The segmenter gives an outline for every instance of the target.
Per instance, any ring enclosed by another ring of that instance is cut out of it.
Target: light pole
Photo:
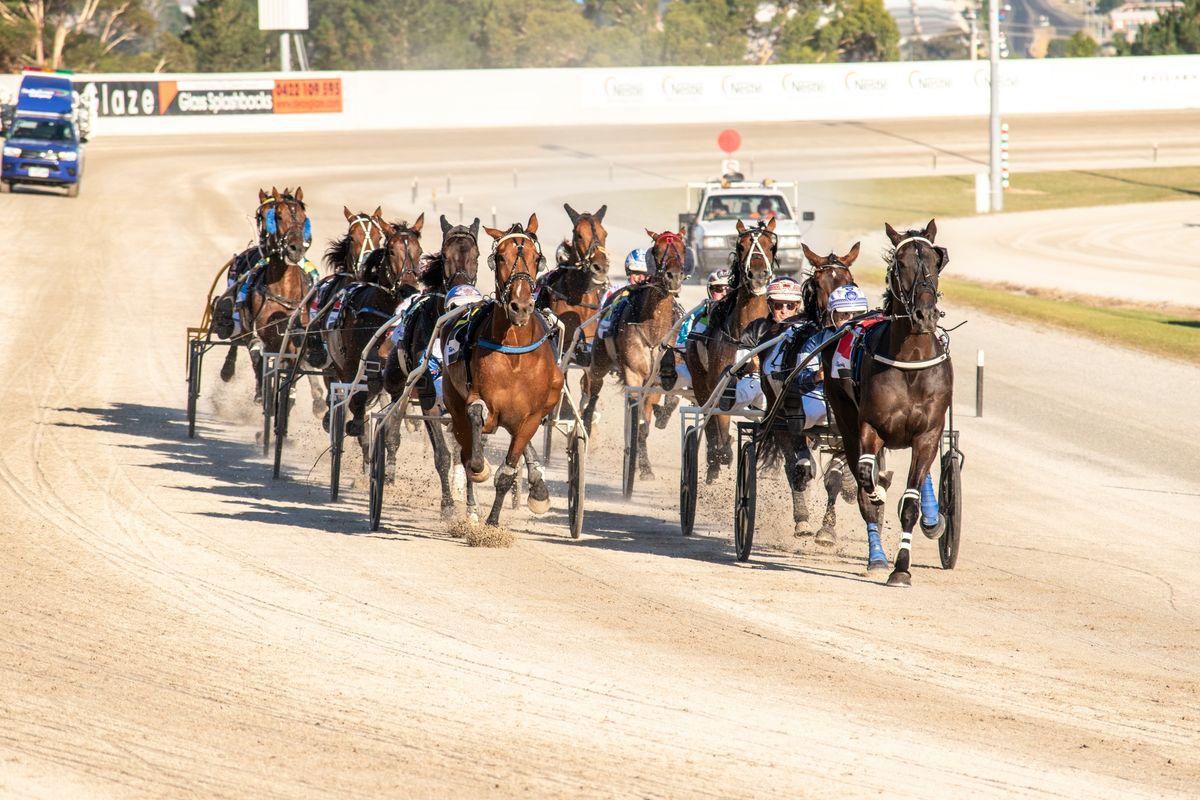
[[[1003,194],[1001,168],[999,93],[999,4],[997,0],[989,0],[989,49],[990,71],[990,191],[991,197],[990,208],[993,213],[1001,211],[1003,207]]]
[[[969,42],[969,58],[972,62],[977,60],[978,39],[977,22],[977,15],[973,6],[967,8],[963,13],[965,18],[968,22],[970,35]]]

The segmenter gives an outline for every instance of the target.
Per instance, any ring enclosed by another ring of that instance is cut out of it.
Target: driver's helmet
[[[482,295],[475,286],[468,284],[462,284],[452,287],[447,293],[445,299],[445,306],[448,310],[459,306],[476,303],[483,300]]]
[[[624,267],[627,276],[636,273],[648,274],[648,268],[645,248],[634,248],[627,256],[625,260]]]
[[[835,288],[830,294],[828,301],[828,308],[830,312],[845,312],[860,313],[869,310],[869,301],[864,291],[854,284],[846,284]]]
[[[719,288],[729,286],[731,281],[732,273],[728,267],[723,267],[711,272],[707,280],[707,291],[710,298],[712,297],[713,290]]]
[[[771,282],[766,289],[766,296],[768,301],[797,302],[802,302],[803,296],[801,284],[791,277],[781,277]]]
[[[555,252],[555,262],[557,266],[562,266],[571,263],[572,259],[571,250],[569,244],[566,240],[562,240],[558,245]]]

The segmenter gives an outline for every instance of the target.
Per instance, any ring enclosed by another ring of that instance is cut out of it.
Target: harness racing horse
[[[606,204],[594,213],[578,213],[568,204],[563,204],[572,224],[572,236],[569,248],[571,261],[548,273],[538,282],[537,308],[549,310],[564,323],[563,346],[569,346],[579,325],[599,311],[604,294],[609,285],[608,274],[610,264],[606,244],[607,233],[602,224],[606,209]],[[585,327],[584,334],[587,341],[594,341],[598,320]]]
[[[367,353],[367,346],[381,326],[392,318],[404,289],[399,277],[399,270],[408,259],[415,263],[420,256],[419,227],[400,223],[396,228],[384,222],[387,237],[404,239],[406,243],[402,249],[384,246],[371,252],[361,263],[359,269],[362,280],[352,282],[340,289],[336,300],[337,316],[331,315],[320,330],[331,364],[325,369],[326,390],[334,380],[345,383],[352,383],[364,358],[377,364],[376,370],[367,369],[367,391],[354,392],[348,405],[351,416],[346,425],[347,434],[358,437],[366,455],[367,443],[364,434],[366,408],[382,389],[381,371],[382,363],[379,352]],[[328,428],[328,409],[323,424]],[[398,253],[402,259],[400,264],[395,263]]]
[[[467,334],[463,356],[445,367],[443,386],[445,402],[451,416],[454,434],[461,448],[461,461],[470,481],[477,483],[487,480],[491,471],[483,453],[482,436],[502,427],[512,436],[504,462],[495,472],[496,495],[486,524],[497,527],[503,501],[514,483],[519,460],[524,453],[528,464],[528,508],[537,515],[549,510],[549,491],[530,442],[544,417],[551,412],[561,397],[564,379],[556,361],[553,336],[557,333],[534,308],[533,292],[538,272],[544,262],[536,236],[538,221],[535,213],[524,228],[517,222],[506,231],[484,228],[495,241],[488,261],[496,276],[496,300],[480,304],[477,314],[485,315]],[[443,352],[450,353],[449,343],[455,332],[443,332]]]
[[[287,333],[284,329],[292,312],[296,310],[310,287],[310,280],[300,264],[304,258],[308,225],[302,190],[298,187],[295,196],[282,194],[273,189],[273,203],[265,214],[265,235],[262,250],[267,263],[257,281],[249,289],[244,308],[240,312],[246,331],[245,337],[239,337],[249,348],[255,375],[255,400],[262,400],[262,352],[282,352]]]
[[[738,236],[735,250],[731,257],[730,291],[712,310],[708,327],[700,337],[689,337],[685,351],[685,359],[693,380],[694,393],[699,403],[710,397],[725,370],[736,361],[739,337],[750,322],[767,315],[766,288],[772,279],[776,257],[777,241],[775,233],[776,220],[773,216],[766,225],[760,220],[756,227],[746,227],[740,219],[736,225]],[[705,426],[707,461],[706,482],[711,483],[718,477],[721,465],[732,464],[732,449],[728,415],[712,415]]]
[[[668,231],[657,233],[646,229],[654,243],[648,253],[652,274],[644,283],[631,287],[627,298],[609,312],[614,315],[605,335],[594,344],[586,381],[587,403],[584,413],[584,423],[590,435],[597,400],[606,374],[613,369],[622,377],[624,386],[643,388],[652,372],[656,374],[663,350],[672,343],[663,342],[676,323],[676,298],[683,282],[685,241],[683,233]],[[642,398],[638,429],[639,472],[642,478],[653,478],[646,444],[651,411],[662,395],[645,394]]]
[[[411,369],[420,363],[438,319],[445,311],[444,296],[454,286],[465,284],[475,285],[480,254],[477,239],[480,223],[477,217],[470,226],[452,226],[441,216],[443,239],[440,252],[432,258],[420,278],[425,292],[414,301],[403,319],[398,341],[387,357],[383,373],[384,386],[394,401],[399,401]],[[448,517],[455,511],[450,479],[451,457],[440,422],[425,419],[424,426],[434,452],[434,459],[442,490],[441,509],[444,517]],[[436,397],[431,376],[427,372],[425,378],[418,386],[418,394],[423,416],[436,416]],[[468,484],[468,505],[474,507],[473,485]],[[386,475],[394,475],[394,460],[390,460]],[[398,438],[399,426],[392,422],[392,426]],[[388,432],[389,440],[393,435],[393,430]]]
[[[826,377],[826,393],[843,435],[847,460],[856,467],[859,507],[868,530],[869,571],[887,569],[887,559],[879,540],[879,513],[887,494],[879,482],[878,459],[882,449],[911,448],[912,453],[906,488],[900,502],[901,542],[887,585],[911,586],[910,563],[911,535],[919,516],[925,536],[937,539],[946,529],[929,472],[938,451],[953,390],[953,370],[947,345],[938,334],[938,279],[949,260],[946,248],[935,245],[936,225],[932,219],[924,229],[899,233],[885,223],[885,231],[892,245],[885,277],[884,320],[866,330],[859,341],[863,351],[856,393],[849,377],[834,372],[833,358],[842,356],[842,347],[825,352],[822,362]]]
[[[811,335],[831,325],[827,301],[834,288],[854,282],[850,268],[859,255],[860,243],[856,242],[846,255],[819,256],[802,243],[803,251],[813,270],[802,283],[803,320],[792,339],[780,345],[787,348],[780,362],[788,381],[782,386],[764,374],[762,385],[768,408],[773,410],[779,400],[778,390],[784,393],[780,407],[787,425],[776,425],[771,418],[764,419],[764,433],[784,456],[786,473],[792,495],[794,529],[797,536],[808,535],[808,509],[804,499],[809,484],[816,474],[812,466],[801,464],[797,455],[807,448],[806,436],[800,424],[804,422],[802,393],[797,390],[793,374],[800,360],[802,347]],[[846,477],[844,454],[833,457],[825,476],[826,506],[822,523],[815,535],[817,544],[832,545],[836,542],[835,526],[836,522],[835,504]]]

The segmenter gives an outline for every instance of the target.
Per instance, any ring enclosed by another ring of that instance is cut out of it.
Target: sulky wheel
[[[945,517],[945,532],[938,542],[941,564],[944,569],[953,569],[956,565],[962,533],[961,456],[958,452],[950,451],[942,459],[939,495],[939,504],[941,512]]]
[[[631,497],[633,488],[638,455],[640,406],[640,402],[630,402],[627,398],[626,406],[625,443],[623,465],[622,485],[623,497],[627,499]]]
[[[187,411],[188,429],[188,438],[195,438],[197,407],[197,402],[200,392],[200,380],[203,351],[196,341],[192,339],[189,343],[189,356],[187,380],[188,386]]]
[[[330,449],[331,459],[331,477],[330,488],[331,500],[337,500],[340,486],[340,474],[345,435],[345,404],[335,403],[331,414],[330,427],[331,445]]]
[[[743,562],[749,559],[754,534],[756,501],[756,446],[752,437],[740,443],[737,468],[734,519],[734,529],[737,560]]]
[[[572,435],[568,443],[568,478],[567,482],[568,500],[568,518],[571,537],[575,539],[579,538],[582,530],[585,500],[585,466],[587,446],[587,440],[577,435]]]
[[[681,530],[684,537],[693,534],[697,502],[699,430],[694,426],[689,426],[684,434],[680,483],[680,512]]]
[[[291,403],[290,402],[291,379],[286,377],[278,382],[276,399],[275,403],[276,413],[274,429],[275,437],[273,477],[279,479],[281,472],[283,446],[287,433]]]
[[[381,423],[377,427],[370,450],[369,481],[369,523],[371,531],[377,531],[380,525],[386,472],[387,452],[385,440],[386,436],[386,425]]]

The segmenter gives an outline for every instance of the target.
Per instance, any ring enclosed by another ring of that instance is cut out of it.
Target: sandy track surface
[[[840,505],[839,546],[826,552],[792,536],[779,475],[763,478],[755,557],[736,566],[730,539],[730,475],[702,493],[697,536],[681,538],[676,518],[678,421],[650,439],[658,478],[638,484],[633,502],[619,497],[618,400],[608,388],[590,466],[584,538],[566,538],[561,455],[551,469],[554,509],[544,518],[506,509],[513,548],[470,549],[437,519],[430,457],[419,436],[406,436],[380,534],[369,534],[357,455],[348,456],[343,500],[327,502],[325,438],[300,401],[283,480],[274,481],[253,440],[258,423],[245,370],[223,387],[208,361],[198,439],[187,439],[183,410],[183,327],[198,320],[202,294],[220,260],[244,241],[244,218],[258,184],[304,182],[320,242],[335,233],[341,205],[407,210],[407,176],[429,166],[367,137],[312,136],[278,141],[97,142],[79,200],[31,194],[0,197],[5,263],[0,289],[0,502],[4,517],[0,566],[0,795],[22,797],[617,796],[1190,797],[1200,782],[1200,585],[1195,578],[1200,426],[1195,415],[1196,369],[973,313],[955,336],[967,527],[958,569],[941,571],[932,542],[916,541],[913,590],[888,590],[863,575],[865,544],[855,510]],[[482,160],[469,191],[501,199],[501,220],[535,208],[560,231],[573,156],[509,140],[462,158]],[[664,227],[611,197],[614,240],[631,246],[637,226]],[[987,415],[970,418],[975,348],[988,350]],[[520,193],[503,190],[514,162],[524,169]],[[899,535],[890,502],[884,540],[892,553]],[[948,325],[968,316],[947,297]],[[579,191],[611,188],[591,175]]]

